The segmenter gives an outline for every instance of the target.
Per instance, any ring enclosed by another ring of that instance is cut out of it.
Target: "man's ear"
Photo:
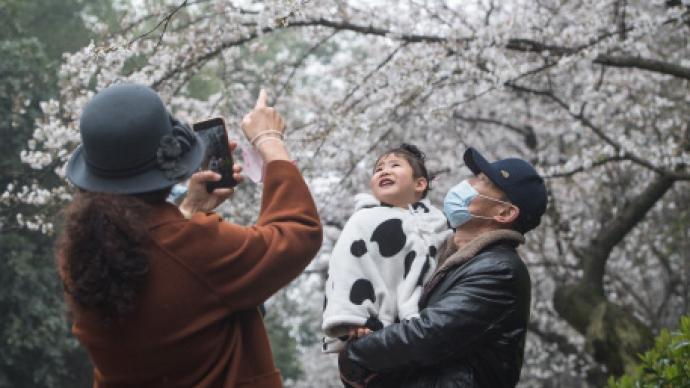
[[[505,206],[498,215],[492,217],[498,222],[504,224],[510,224],[517,220],[519,216],[520,212],[519,208],[516,206],[511,204]]]
[[[422,177],[416,179],[415,186],[415,192],[421,194],[425,191],[428,186],[428,182],[426,178]]]

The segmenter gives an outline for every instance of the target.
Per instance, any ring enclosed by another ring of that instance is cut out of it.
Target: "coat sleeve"
[[[402,368],[417,368],[436,364],[448,358],[460,356],[495,338],[502,321],[516,308],[516,298],[515,281],[512,268],[498,264],[490,266],[482,266],[482,270],[473,272],[463,277],[444,293],[440,300],[422,310],[419,317],[397,323],[352,342],[347,349],[348,359],[373,372],[382,372]]]
[[[328,277],[325,290],[326,304],[323,314],[322,328],[328,336],[335,337],[346,334],[345,325],[364,326],[370,317],[386,318],[389,324],[393,319],[392,314],[394,306],[389,307],[390,313],[385,317],[380,317],[382,303],[389,303],[386,287],[372,254],[372,248],[367,241],[369,236],[365,236],[367,218],[366,211],[358,211],[346,222],[329,258]]]
[[[170,250],[191,258],[185,262],[202,282],[206,283],[231,310],[241,310],[255,307],[299,275],[317,253],[322,242],[322,229],[315,205],[307,186],[296,167],[288,161],[271,161],[266,166],[260,214],[255,226],[247,227],[223,221],[219,215],[196,213],[191,219],[182,235],[172,238],[176,246],[168,246]]]

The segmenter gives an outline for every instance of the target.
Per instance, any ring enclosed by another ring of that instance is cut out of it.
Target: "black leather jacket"
[[[352,362],[380,375],[368,385],[374,387],[478,387],[489,388],[514,387],[519,380],[530,308],[530,278],[526,267],[514,248],[524,240],[520,233],[503,230],[484,234],[453,254],[440,266],[428,284],[420,304],[420,317],[394,324],[350,343],[344,355]]]

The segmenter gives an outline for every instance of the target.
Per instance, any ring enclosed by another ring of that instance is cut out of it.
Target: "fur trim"
[[[524,243],[525,240],[523,235],[516,231],[504,229],[500,229],[481,234],[472,240],[460,249],[456,247],[451,236],[442,244],[439,250],[440,253],[438,267],[424,287],[420,300],[420,305],[426,305],[433,289],[442,281],[446,274],[453,267],[464,263],[472,259],[482,250],[488,246],[500,241],[506,241],[513,242],[517,245]]]
[[[481,250],[490,245],[502,240],[511,241],[517,243],[517,245],[524,243],[525,239],[523,235],[517,231],[501,229],[484,233],[473,239],[460,249],[456,248],[451,236],[441,247],[441,254],[439,257],[439,266],[438,271],[448,267],[458,265],[476,256]]]

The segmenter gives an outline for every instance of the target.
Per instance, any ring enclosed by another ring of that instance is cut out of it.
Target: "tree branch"
[[[334,31],[325,37],[320,40],[302,55],[296,62],[292,67],[291,73],[289,75],[283,83],[272,102],[271,101],[270,106],[274,106],[281,96],[296,73],[298,69],[311,54],[320,47],[327,41],[339,32],[338,30],[334,30]]]
[[[170,22],[176,13],[188,5],[189,0],[185,0],[175,8],[160,21],[149,31],[130,40],[129,44],[131,44],[137,40],[141,39],[147,36],[152,33],[156,30],[163,24],[163,30],[160,34],[156,46],[157,47],[159,46]]]
[[[505,85],[513,89],[545,97],[550,99],[567,112],[572,117],[578,120],[585,126],[589,128],[607,144],[614,148],[619,154],[620,158],[631,161],[656,173],[667,177],[673,180],[690,180],[690,174],[676,171],[671,171],[658,167],[646,160],[641,158],[634,154],[626,150],[617,142],[612,138],[606,134],[604,130],[596,125],[584,115],[583,108],[577,113],[572,111],[567,103],[555,95],[551,90],[535,89],[519,85],[513,82],[510,82]]]
[[[594,61],[594,63],[612,67],[627,68],[636,68],[673,76],[685,79],[690,80],[690,68],[685,67],[675,64],[652,59],[640,58],[642,57],[623,56],[599,55]]]
[[[550,174],[543,175],[544,178],[563,178],[572,176],[583,171],[602,166],[611,162],[617,162],[630,159],[622,156],[610,156],[598,160],[587,167],[582,165],[571,170],[558,173]]]
[[[690,68],[685,67],[671,63],[638,57],[605,55],[601,54],[593,60],[594,63],[606,66],[624,68],[633,68],[655,72],[690,80]],[[583,45],[575,48],[547,44],[528,39],[519,39],[510,39],[505,47],[511,50],[526,52],[547,52],[551,56],[565,56],[575,54],[590,45]]]
[[[603,295],[603,277],[607,260],[613,247],[620,243],[625,237],[644,217],[653,206],[672,186],[675,180],[664,175],[656,175],[653,181],[649,183],[647,187],[621,210],[615,218],[601,228],[587,247],[581,248],[585,253],[583,280]]]
[[[316,26],[328,27],[337,30],[344,30],[357,32],[363,34],[382,36],[404,41],[407,43],[443,43],[448,40],[444,37],[428,35],[406,34],[399,34],[387,29],[378,28],[371,26],[362,26],[347,22],[340,22],[322,18],[313,20],[302,20],[292,21],[281,27],[264,27],[238,39],[224,42],[212,50],[181,67],[172,69],[151,85],[154,89],[158,87],[164,82],[171,78],[177,73],[188,70],[203,62],[217,55],[224,50],[230,47],[239,46],[257,38],[260,34],[268,34],[282,29],[289,28]],[[169,15],[152,30],[149,33],[153,31],[175,14],[173,13]]]
[[[453,117],[460,120],[472,123],[482,123],[495,125],[506,128],[519,134],[523,136],[526,144],[530,149],[536,149],[537,143],[536,136],[532,127],[518,127],[509,123],[503,122],[495,119],[479,117],[467,117],[462,115],[457,111],[453,113]]]
[[[385,58],[360,81],[353,89],[349,91],[347,95],[343,98],[342,102],[337,107],[343,106],[347,101],[356,91],[360,89],[362,85],[368,81],[373,75],[379,71],[392,60],[395,56],[401,49],[407,45],[405,41],[397,47]],[[344,109],[344,114],[350,110],[359,103],[359,100],[351,104],[348,108]]]
[[[303,20],[289,21],[287,27],[318,26],[332,28],[338,30],[346,30],[368,35],[382,36],[411,43],[444,43],[448,41],[448,38],[441,36],[413,34],[398,33],[391,30],[372,26],[373,25],[365,26],[359,25],[343,21],[335,21],[323,18],[311,20]],[[460,41],[469,41],[470,38],[458,39]]]

